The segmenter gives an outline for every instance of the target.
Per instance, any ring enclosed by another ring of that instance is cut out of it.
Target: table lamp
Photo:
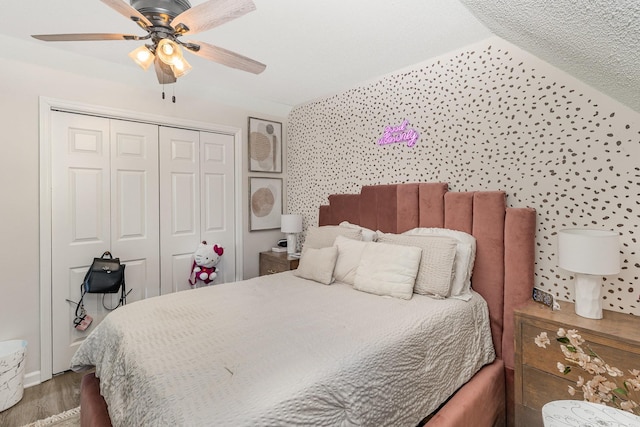
[[[602,275],[614,275],[620,273],[620,253],[619,234],[613,231],[589,229],[565,229],[558,232],[558,264],[560,268],[575,273],[575,313],[585,318],[602,319]]]
[[[292,214],[281,215],[281,231],[287,235],[287,254],[293,254],[297,252],[297,233],[302,232],[302,215]]]

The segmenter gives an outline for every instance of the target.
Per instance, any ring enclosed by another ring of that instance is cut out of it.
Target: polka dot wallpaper
[[[362,185],[439,181],[448,182],[452,191],[489,190],[499,189],[508,192],[508,206],[534,208],[538,211],[535,286],[551,292],[561,300],[573,301],[573,276],[557,267],[556,247],[558,229],[583,227],[615,230],[621,233],[622,270],[620,275],[605,277],[603,308],[640,315],[640,241],[640,115],[501,39],[492,38],[482,43],[387,76],[342,93],[293,108],[288,119],[288,211],[304,214],[305,226],[317,224],[317,208],[330,194],[358,192]],[[401,142],[378,145],[386,126],[400,126],[405,119],[420,136],[414,146]]]

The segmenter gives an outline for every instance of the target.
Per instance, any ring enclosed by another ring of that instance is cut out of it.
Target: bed
[[[84,376],[81,387],[81,425],[125,425],[377,425],[478,426],[505,425],[511,416],[513,381],[513,308],[530,298],[533,282],[535,210],[527,208],[507,208],[505,192],[449,192],[446,183],[418,183],[362,187],[360,194],[330,195],[328,205],[320,207],[318,227],[331,227],[346,222],[386,233],[400,234],[419,227],[457,230],[472,234],[477,242],[470,300],[436,299],[418,294],[409,299],[378,296],[339,282],[326,286],[290,272],[140,301],[115,311],[102,323],[120,325],[122,329],[97,328],[79,349],[72,362],[74,371],[95,367],[95,373]],[[452,353],[443,352],[452,341],[466,344]],[[180,349],[169,356],[166,350],[173,347]],[[420,313],[434,314],[427,322]],[[164,342],[173,336],[178,342]],[[224,310],[235,315],[222,316]]]

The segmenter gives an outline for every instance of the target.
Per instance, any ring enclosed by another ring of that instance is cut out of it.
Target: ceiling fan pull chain
[[[175,84],[172,89],[173,90],[172,101],[174,103],[176,102],[175,91]]]

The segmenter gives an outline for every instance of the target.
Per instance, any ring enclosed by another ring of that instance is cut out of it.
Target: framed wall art
[[[282,190],[283,184],[281,178],[273,178],[249,177],[249,196],[250,194],[249,207],[250,212],[249,221],[249,227],[250,231],[277,229],[281,227],[282,203]]]
[[[263,172],[282,173],[282,123],[257,118],[249,117],[248,132],[249,172]]]

